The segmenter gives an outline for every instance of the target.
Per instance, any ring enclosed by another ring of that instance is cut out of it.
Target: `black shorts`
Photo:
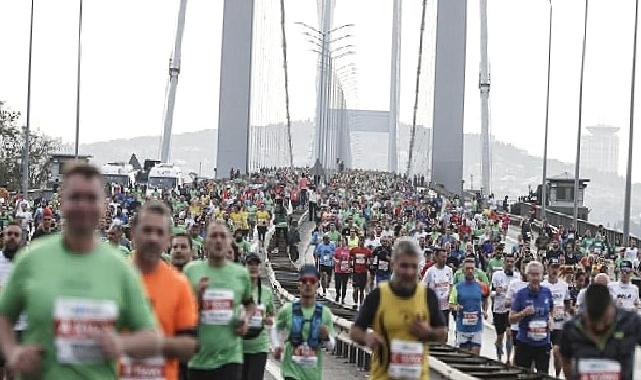
[[[354,273],[352,274],[352,278],[353,288],[357,288],[362,290],[366,288],[367,282],[367,273],[365,272],[363,273]]]
[[[562,334],[562,330],[552,330],[551,333],[551,344],[554,346],[560,346]]]
[[[507,329],[509,325],[508,320],[508,312],[502,313],[495,313],[494,311],[493,316],[493,322],[497,334],[504,334]]]
[[[512,340],[514,343],[515,346],[517,341],[518,330],[510,330],[511,332]]]
[[[334,268],[330,266],[328,266],[320,265],[320,270],[321,274],[323,273],[327,273],[329,281],[331,281],[332,275],[333,271],[334,273]]]

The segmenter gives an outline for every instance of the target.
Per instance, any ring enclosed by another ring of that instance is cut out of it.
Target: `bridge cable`
[[[418,105],[419,98],[420,80],[422,62],[423,44],[425,24],[427,0],[423,0],[422,9],[422,13],[420,31],[419,48],[417,70],[416,78],[415,99],[413,111],[413,118],[410,141],[409,149],[408,154],[407,171],[407,175],[409,176],[412,162],[413,158],[413,151],[415,142],[416,124]]]

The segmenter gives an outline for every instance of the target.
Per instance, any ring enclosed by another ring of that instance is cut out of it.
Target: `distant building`
[[[615,174],[618,172],[619,152],[619,138],[616,133],[620,129],[616,127],[599,125],[587,127],[587,129],[590,133],[582,136],[582,164],[587,168],[607,173]]]

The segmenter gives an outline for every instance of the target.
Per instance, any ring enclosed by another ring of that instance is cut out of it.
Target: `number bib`
[[[207,289],[203,296],[203,307],[201,311],[201,319],[204,324],[213,325],[227,325],[232,321],[233,315],[233,291],[228,289]]]
[[[477,311],[471,312],[465,312],[464,310],[463,314],[463,318],[462,323],[465,326],[473,326],[477,325],[479,318],[479,314]]]
[[[249,327],[260,328],[263,326],[263,317],[265,310],[265,305],[259,304],[256,308],[255,313],[250,319],[249,323]]]
[[[165,362],[163,357],[156,357],[139,360],[130,358],[125,356],[121,358],[121,369],[120,380],[165,380]]]
[[[528,325],[528,337],[534,341],[540,341],[546,339],[548,334],[548,325],[547,321],[543,320],[531,320]]]
[[[613,360],[605,359],[592,358],[590,359],[578,359],[578,379],[583,380],[619,380],[621,377],[621,364]]]
[[[306,345],[302,345],[293,349],[292,361],[302,368],[310,369],[311,368],[317,368],[318,364],[318,358],[316,353],[313,349]]]
[[[415,342],[396,340],[392,340],[390,349],[391,353],[388,374],[392,379],[420,379],[422,374],[424,355],[424,344],[420,342]]]
[[[66,364],[96,363],[104,360],[98,341],[89,337],[94,334],[113,329],[115,326],[118,315],[118,308],[115,302],[111,300],[97,300],[70,298],[59,298],[55,300],[54,313],[54,322],[55,344],[58,362]]]
[[[349,262],[347,261],[341,261],[340,266],[341,273],[342,272],[348,272],[349,270]]]
[[[553,321],[557,322],[561,322],[565,320],[565,309],[564,305],[554,305],[552,313]]]
[[[365,255],[361,254],[357,254],[355,260],[356,264],[362,265],[366,263]]]
[[[383,271],[387,271],[389,267],[389,263],[386,261],[379,261],[378,264],[378,270]]]

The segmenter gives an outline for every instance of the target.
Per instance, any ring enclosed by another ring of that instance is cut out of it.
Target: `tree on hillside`
[[[25,141],[24,136],[24,127],[19,125],[20,112],[4,109],[0,101],[0,187],[7,187],[11,192],[20,190],[22,174],[22,158]],[[49,155],[60,148],[60,141],[52,138],[37,131],[31,131],[28,150],[30,159],[29,164],[29,188],[40,188],[46,183],[49,167]]]

